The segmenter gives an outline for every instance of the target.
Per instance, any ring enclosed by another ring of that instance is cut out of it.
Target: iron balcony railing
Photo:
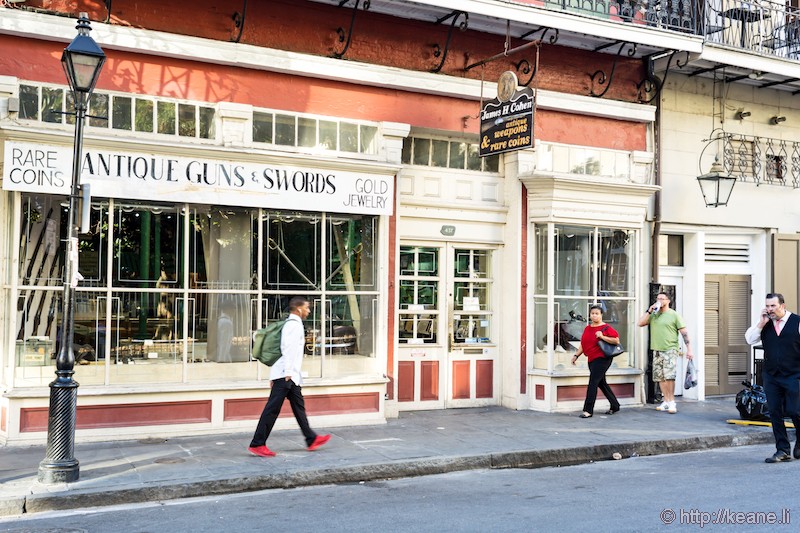
[[[796,188],[800,188],[800,143],[786,140],[724,133],[715,139],[721,144],[722,162],[725,174],[736,177],[741,181],[753,183],[757,185],[768,184]]]
[[[787,6],[785,0],[563,0],[541,0],[540,7],[551,10],[569,12],[618,22],[705,36],[705,41],[772,56],[783,57],[795,60],[800,59],[800,10],[795,7]]]

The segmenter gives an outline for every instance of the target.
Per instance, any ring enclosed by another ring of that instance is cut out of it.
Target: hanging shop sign
[[[84,151],[80,184],[90,183],[93,197],[273,208],[293,210],[365,214],[390,215],[393,211],[394,179],[389,175],[369,174],[292,165],[279,165],[198,159],[139,153],[114,152],[88,149]],[[3,190],[66,195],[70,193],[72,169],[72,148],[13,142],[6,142],[3,165]]]
[[[535,99],[532,89],[527,87],[517,90],[517,79],[513,72],[507,71],[502,74],[498,82],[498,97],[485,103],[480,113],[480,132],[479,155],[483,157],[520,149],[528,148],[533,146],[533,112]]]

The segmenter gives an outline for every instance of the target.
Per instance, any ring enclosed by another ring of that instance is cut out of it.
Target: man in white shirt
[[[761,312],[759,321],[745,332],[745,340],[751,345],[761,342],[764,349],[764,366],[762,375],[773,432],[776,443],[776,453],[764,461],[771,463],[791,461],[791,447],[783,417],[791,417],[797,431],[800,430],[800,317],[786,310],[783,294],[771,293],[766,296],[765,307]],[[794,458],[800,459],[800,449],[796,442],[793,454]]]
[[[248,451],[254,455],[265,457],[277,455],[266,446],[266,442],[279,415],[285,399],[288,397],[293,413],[305,438],[308,450],[314,451],[329,441],[330,435],[318,435],[311,429],[307,419],[301,387],[302,383],[302,373],[301,368],[303,359],[305,342],[305,330],[302,322],[310,313],[309,300],[300,296],[294,296],[289,303],[289,315],[281,332],[281,356],[270,369],[271,390],[269,398],[262,413]]]

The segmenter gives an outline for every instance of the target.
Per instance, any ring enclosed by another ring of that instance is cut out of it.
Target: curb
[[[748,433],[750,434],[697,437],[656,441],[644,441],[584,446],[562,449],[513,451],[478,455],[419,459],[287,473],[232,478],[226,479],[111,490],[94,490],[39,494],[0,500],[0,516],[10,516],[60,510],[128,504],[249,492],[271,489],[279,489],[413,477],[479,469],[538,468],[564,466],[611,460],[614,453],[619,453],[624,458],[679,453],[728,447],[774,443],[772,433]]]

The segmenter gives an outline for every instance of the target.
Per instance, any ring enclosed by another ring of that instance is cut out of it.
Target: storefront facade
[[[78,398],[77,437],[83,440],[251,430],[265,400],[269,370],[250,357],[252,331],[284,315],[289,297],[301,293],[313,302],[307,328],[305,395],[312,421],[317,427],[380,423],[402,411],[498,405],[554,411],[577,409],[588,378],[588,368],[565,366],[590,303],[602,301],[628,349],[609,375],[624,404],[642,402],[643,342],[631,323],[646,298],[643,233],[652,186],[654,109],[620,89],[642,78],[641,62],[629,59],[617,66],[618,83],[604,100],[585,95],[586,68],[599,54],[554,47],[542,66],[542,86],[536,88],[535,148],[478,158],[477,113],[508,61],[464,77],[459,67],[434,74],[401,47],[415,44],[378,14],[352,53],[361,61],[340,61],[307,39],[337,8],[303,1],[305,20],[278,50],[269,35],[254,31],[248,44],[221,41],[210,23],[163,33],[166,15],[137,21],[147,30],[94,22],[95,37],[110,57],[91,104],[81,182],[91,186],[91,208],[79,242],[81,279],[77,280],[76,330]],[[9,443],[44,442],[53,357],[58,345],[72,131],[69,96],[56,58],[64,44],[40,40],[43,31],[66,43],[75,34],[69,19],[9,9],[0,37],[6,59],[24,47],[28,64],[0,61],[0,154],[2,158],[2,292],[0,438]],[[455,43],[451,56],[492,55],[502,39],[475,31]],[[362,42],[400,47],[378,57]],[[291,3],[278,3],[287,20],[299,17]],[[278,427],[293,427],[289,416]]]

